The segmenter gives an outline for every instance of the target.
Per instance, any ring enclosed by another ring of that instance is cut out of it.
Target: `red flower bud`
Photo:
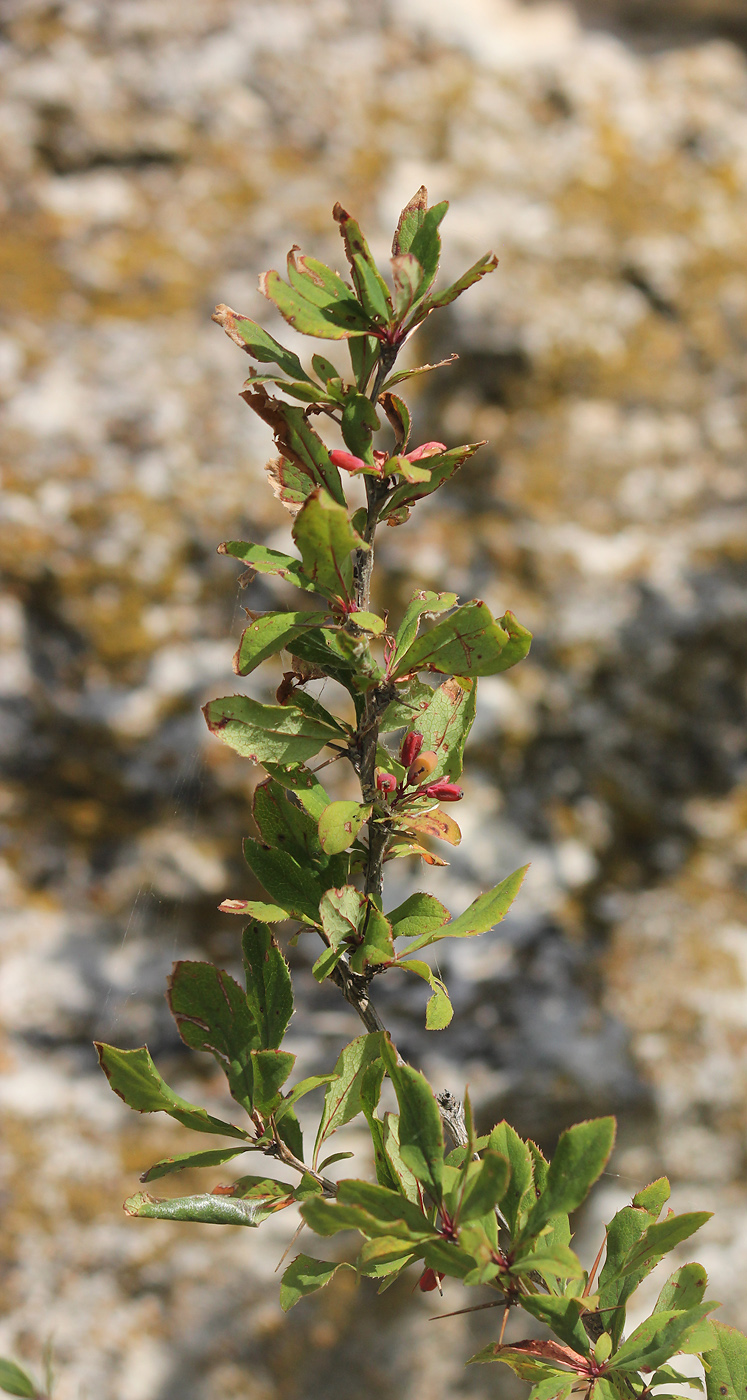
[[[400,761],[405,767],[409,767],[417,756],[422,748],[423,738],[422,734],[415,732],[410,732],[405,735],[401,745],[400,756]]]
[[[442,801],[459,801],[463,796],[463,790],[456,784],[444,779],[442,779],[426,787],[426,795],[430,798],[436,798]]]
[[[382,792],[387,793],[394,791],[397,785],[396,778],[392,775],[380,770],[376,776],[376,785],[378,790]]]
[[[419,1287],[421,1291],[426,1292],[435,1290],[439,1286],[445,1275],[442,1273],[437,1273],[430,1267],[425,1269],[419,1281]]]
[[[422,784],[433,772],[438,762],[438,756],[432,751],[423,751],[410,766],[408,772],[408,783],[417,786]]]
[[[329,453],[331,462],[337,467],[343,470],[353,473],[366,469],[367,465],[363,460],[351,453],[341,450],[334,450]]]
[[[406,454],[407,460],[411,462],[417,462],[423,459],[437,454],[446,451],[446,445],[439,442],[432,441],[422,445],[413,451]]]

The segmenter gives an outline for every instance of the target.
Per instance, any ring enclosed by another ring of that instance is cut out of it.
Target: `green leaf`
[[[357,1262],[358,1269],[365,1276],[377,1278],[388,1277],[396,1270],[397,1273],[416,1258],[409,1243],[396,1236],[381,1236],[371,1240],[365,1240],[361,1248]]]
[[[458,1245],[448,1240],[434,1239],[424,1243],[422,1250],[425,1263],[436,1271],[459,1279],[463,1279],[474,1270],[474,1259]]]
[[[329,855],[337,854],[350,847],[364,824],[369,820],[371,813],[371,806],[352,801],[336,801],[328,806],[320,819],[318,829],[320,842],[323,850]]]
[[[264,1200],[260,1198],[244,1199],[226,1195],[208,1193],[184,1198],[159,1199],[142,1192],[137,1193],[124,1202],[124,1208],[127,1215],[156,1219],[230,1225],[258,1226],[269,1216],[285,1205],[294,1204],[290,1188],[287,1197],[279,1199],[275,1197]]]
[[[525,866],[513,873],[492,889],[479,896],[466,911],[451,923],[415,938],[401,953],[399,957],[408,957],[420,948],[438,942],[447,937],[466,937],[484,933],[499,923],[508,911],[519,890],[528,866]]]
[[[345,630],[333,630],[320,628],[299,636],[294,644],[294,653],[304,660],[320,667],[328,677],[339,682],[350,692],[354,699],[377,683],[382,679],[382,671],[371,655],[367,639],[364,635]]]
[[[599,1305],[615,1343],[619,1341],[625,1326],[626,1303],[653,1265],[644,1266],[638,1271],[622,1277],[621,1268],[630,1250],[645,1232],[651,1221],[651,1215],[646,1209],[633,1206],[626,1206],[617,1212],[607,1228],[605,1263],[599,1278]]]
[[[242,947],[247,989],[246,1000],[257,1027],[259,1048],[275,1050],[281,1044],[293,1011],[293,999],[290,975],[287,963],[267,926],[253,922],[245,928],[242,938]]]
[[[571,1393],[576,1378],[565,1373],[558,1373],[553,1376],[547,1377],[532,1388],[526,1400],[567,1400]]]
[[[398,1064],[391,1042],[385,1041],[382,1047],[382,1056],[393,1084],[399,1105],[399,1148],[402,1159],[416,1177],[427,1189],[437,1204],[441,1199],[444,1164],[444,1141],[440,1113],[433,1092],[424,1076],[407,1065]]]
[[[283,1311],[287,1312],[301,1299],[325,1287],[339,1270],[353,1267],[345,1262],[331,1263],[313,1258],[301,1253],[293,1261],[284,1272],[280,1286],[280,1304]]]
[[[525,1275],[529,1276],[536,1271],[547,1281],[585,1278],[584,1271],[576,1255],[568,1246],[558,1244],[543,1249],[541,1240],[539,1247],[531,1253],[518,1257],[511,1266],[510,1272],[518,1276]]]
[[[569,1214],[580,1206],[603,1170],[612,1150],[616,1127],[614,1117],[605,1117],[576,1124],[562,1134],[550,1164],[546,1184],[539,1199],[533,1207],[522,1233],[522,1239],[536,1236],[554,1215]]]
[[[295,520],[293,528],[293,536],[302,556],[305,575],[314,581],[316,589],[337,604],[349,606],[353,597],[353,551],[368,548],[351,525],[345,507],[338,505],[324,490],[311,493]]]
[[[274,846],[289,854],[300,864],[326,864],[318,838],[317,823],[300,802],[289,799],[288,790],[273,778],[269,778],[256,787],[252,802],[252,815],[263,843],[268,846]]]
[[[584,1304],[580,1299],[548,1296],[536,1294],[520,1296],[520,1306],[539,1320],[547,1324],[564,1343],[582,1356],[588,1356],[590,1352],[589,1340],[581,1320]]]
[[[448,910],[434,896],[420,891],[411,895],[400,905],[387,916],[392,926],[394,937],[414,937],[430,933],[446,924],[450,916]]]
[[[294,705],[281,706],[265,705],[244,695],[233,695],[208,702],[202,709],[210,731],[238,753],[260,763],[267,761],[283,764],[298,764],[315,755],[331,740],[340,737],[337,729],[306,714]]]
[[[673,1214],[660,1222],[649,1225],[639,1241],[634,1244],[620,1267],[621,1276],[635,1271],[652,1260],[657,1260],[693,1234],[712,1217],[712,1212],[688,1212],[678,1216]]]
[[[437,368],[451,365],[459,358],[458,354],[453,353],[446,358],[433,365],[428,364],[414,367],[410,369],[398,371],[387,378],[382,388],[382,394],[399,384],[409,379]],[[356,342],[348,342],[352,346]]]
[[[239,541],[227,541],[218,546],[218,553],[233,557],[246,564],[255,573],[278,576],[297,587],[306,591],[316,592],[313,582],[306,579],[303,573],[300,561],[292,556],[261,545]]]
[[[686,1350],[697,1328],[699,1332],[702,1322],[718,1303],[704,1303],[684,1311],[657,1312],[645,1320],[620,1347],[614,1357],[615,1370],[634,1373],[644,1367],[655,1369],[677,1352]]]
[[[531,1155],[527,1145],[504,1119],[492,1129],[489,1139],[489,1148],[498,1153],[509,1162],[510,1175],[506,1190],[499,1201],[501,1211],[508,1225],[511,1236],[515,1235],[521,1227],[527,1211],[535,1199]]]
[[[337,202],[333,210],[333,216],[339,225],[358,298],[366,312],[372,319],[384,325],[388,325],[393,315],[392,304],[387,286],[379,271],[357,222]]]
[[[274,780],[293,794],[294,800],[300,803],[316,824],[331,799],[317,776],[310,770],[304,767],[287,767],[265,762],[264,766]]]
[[[657,1370],[647,1381],[648,1386],[652,1388],[667,1383],[683,1384],[702,1392],[705,1388],[702,1381],[699,1377],[686,1376],[679,1372],[669,1365],[665,1365]],[[712,1327],[718,1328],[721,1324],[713,1322]]]
[[[319,905],[323,892],[323,885],[317,872],[301,866],[289,853],[267,847],[252,838],[245,838],[243,844],[244,856],[249,866],[273,900],[286,909],[288,915],[313,926],[319,923]]]
[[[674,1272],[663,1286],[654,1308],[654,1313],[665,1311],[685,1311],[697,1305],[702,1301],[708,1281],[708,1276],[703,1266],[697,1263],[690,1263],[680,1267]]]
[[[507,1159],[494,1151],[490,1150],[485,1153],[480,1163],[473,1163],[468,1169],[465,1189],[459,1209],[459,1220],[463,1225],[476,1220],[492,1211],[504,1195],[510,1178],[510,1168]]]
[[[4,1358],[0,1358],[0,1389],[12,1395],[26,1397],[30,1400],[35,1400],[38,1394],[37,1388],[27,1374],[11,1360]]]
[[[427,1001],[425,1026],[427,1030],[441,1030],[446,1028],[450,1023],[453,1017],[453,1007],[445,986],[441,984],[435,988],[433,994]]]
[[[205,1133],[223,1135],[247,1141],[249,1135],[234,1125],[213,1117],[204,1109],[194,1106],[173,1092],[159,1074],[146,1047],[130,1050],[121,1050],[103,1043],[94,1042],[101,1066],[113,1090],[130,1107],[140,1112],[165,1112],[188,1128]]]
[[[260,1044],[259,1031],[243,990],[228,973],[206,962],[182,961],[175,963],[168,982],[167,1000],[182,1040],[191,1048],[212,1053],[226,1075],[232,1096],[250,1114],[253,1108],[251,1050]]]
[[[414,1240],[437,1237],[439,1232],[419,1207],[398,1192],[377,1184],[354,1179],[347,1179],[339,1183],[338,1200],[344,1205],[361,1207],[377,1222],[392,1225],[403,1221]]]
[[[394,303],[395,324],[402,324],[418,297],[419,289],[424,281],[424,269],[412,252],[395,255],[391,260],[392,271],[395,292]]]
[[[473,600],[454,611],[450,617],[437,624],[427,633],[417,638],[399,657],[393,674],[400,675],[427,669],[464,676],[494,675],[509,668],[527,654],[532,636],[521,627],[522,640],[512,647],[509,632],[503,627],[506,617],[496,622],[485,602]],[[519,625],[514,622],[514,632]]]
[[[414,196],[410,199],[400,215],[391,250],[396,257],[408,252],[416,234],[423,224],[428,206],[428,196],[426,186],[421,186]]]
[[[264,1049],[251,1051],[254,1082],[254,1106],[263,1116],[267,1116],[280,1106],[281,1100],[280,1090],[292,1071],[296,1058],[294,1054],[275,1049]]]
[[[421,483],[404,483],[395,490],[383,507],[381,518],[387,519],[402,508],[411,506],[418,500],[430,495],[452,477],[461,467],[484,443],[463,445],[426,459],[431,478]],[[384,387],[385,391],[402,378],[409,377],[406,372],[401,376],[393,376]],[[426,366],[422,369],[430,369],[438,366]]]
[[[433,688],[416,678],[410,678],[404,682],[397,683],[396,696],[384,713],[380,727],[381,734],[405,727],[411,728],[417,726],[417,717],[429,704],[433,694]]]
[[[422,750],[436,753],[437,763],[428,781],[434,782],[441,778],[458,779],[462,771],[464,749],[466,740],[475,718],[477,686],[475,681],[452,677],[434,691],[430,702],[411,727],[423,736]]]
[[[284,1099],[275,1112],[275,1121],[278,1125],[286,1115],[293,1107],[298,1100],[316,1088],[328,1085],[335,1078],[333,1073],[309,1076],[298,1083]]]
[[[305,281],[303,293],[295,286],[288,286],[274,269],[260,276],[259,289],[277,308],[286,321],[301,333],[323,339],[337,340],[369,333],[375,325],[341,279],[337,278],[339,289],[328,290],[329,285],[319,289],[320,299],[327,292],[322,305],[314,305],[310,299],[314,282],[312,273]],[[321,265],[314,259],[303,259],[307,269],[317,270]],[[337,276],[326,269],[333,278]]]
[[[396,633],[396,647],[394,655],[394,662],[400,655],[405,653],[415,640],[422,617],[430,618],[453,607],[457,600],[457,595],[449,592],[438,593],[428,590],[419,590],[414,593]]]
[[[268,395],[261,385],[251,389],[244,389],[240,395],[248,405],[272,430],[276,447],[286,461],[291,463],[297,474],[288,482],[297,499],[304,500],[313,489],[324,488],[338,504],[344,505],[345,499],[338,470],[331,462],[328,449],[308,421],[307,412],[298,406],[290,405]]]
[[[268,613],[254,619],[243,632],[233,660],[233,668],[236,675],[247,676],[267,658],[290,646],[297,636],[306,629],[318,626],[323,615],[318,612],[284,612]]]
[[[707,1400],[743,1400],[747,1390],[747,1337],[741,1332],[720,1322],[712,1323],[715,1340],[715,1345],[704,1353],[703,1359],[709,1369],[706,1373],[706,1386]]]
[[[255,919],[268,924],[276,924],[286,921],[289,917],[287,910],[277,905],[260,901],[225,899],[218,907],[221,912]]]
[[[351,969],[355,972],[362,974],[368,967],[387,965],[394,960],[394,950],[391,926],[385,916],[369,896],[367,908],[363,914],[358,936],[361,941],[358,947],[351,955],[349,960]]]
[[[221,303],[216,308],[212,318],[217,324],[221,325],[228,336],[238,345],[259,362],[276,364],[287,375],[292,379],[300,379],[312,382],[295,354],[284,347],[261,326]]]
[[[440,260],[441,242],[438,229],[449,207],[448,201],[444,201],[426,210],[421,222],[414,234],[408,250],[419,262],[423,270],[423,275],[418,291],[418,296],[424,295],[430,287],[436,276]]]
[[[455,300],[466,290],[480,280],[485,275],[493,271],[498,266],[498,259],[494,253],[490,252],[484,255],[476,262],[456,281],[443,291],[427,297],[419,309],[416,319],[416,324],[423,320],[433,310],[442,308],[450,304]]]
[[[349,451],[374,468],[375,464],[372,447],[372,434],[380,429],[381,424],[375,407],[367,397],[351,387],[345,393],[342,410],[341,423],[342,436]]]
[[[662,1177],[653,1182],[634,1195],[632,1202],[633,1207],[638,1207],[647,1211],[655,1221],[669,1198],[671,1193],[670,1183],[666,1177]]]
[[[362,1090],[366,1068],[381,1057],[382,1036],[379,1032],[358,1037],[341,1051],[335,1067],[334,1078],[327,1088],[314,1151],[314,1162],[318,1160],[320,1147],[335,1131],[353,1119],[362,1109]]]
[[[351,337],[348,341],[348,346],[353,372],[358,389],[362,392],[366,390],[374,368],[378,361],[381,349],[381,343],[376,337],[368,336],[366,337]]]
[[[185,1153],[162,1159],[140,1175],[140,1182],[145,1183],[185,1169],[195,1169],[205,1167],[218,1166],[250,1149],[251,1143],[245,1145]]]

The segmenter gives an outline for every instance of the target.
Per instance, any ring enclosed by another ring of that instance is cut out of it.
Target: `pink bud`
[[[407,460],[413,463],[428,457],[436,455],[447,450],[445,444],[433,441],[422,445],[413,451],[406,454]]]
[[[378,790],[384,793],[388,793],[394,791],[397,785],[396,778],[392,775],[382,771],[378,771],[376,778],[376,785]]]
[[[348,452],[341,450],[333,450],[329,455],[332,463],[337,467],[343,470],[351,472],[357,472],[361,470],[366,469],[367,465],[362,459]]]
[[[401,747],[400,754],[400,762],[408,769],[421,750],[423,742],[423,738],[422,734],[415,732],[410,732],[404,736]]]
[[[428,798],[436,798],[442,801],[459,801],[463,796],[463,790],[456,784],[444,779],[442,779],[426,787],[425,791]]]

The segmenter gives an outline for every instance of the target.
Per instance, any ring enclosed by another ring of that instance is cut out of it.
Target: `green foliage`
[[[501,1361],[531,1386],[530,1400],[567,1400],[573,1389],[592,1400],[647,1400],[652,1390],[689,1383],[670,1362],[680,1353],[703,1355],[709,1400],[743,1400],[747,1384],[747,1338],[709,1319],[704,1269],[681,1262],[661,1289],[653,1310],[625,1340],[627,1305],[646,1276],[709,1219],[707,1211],[660,1217],[670,1193],[664,1177],[643,1188],[607,1223],[599,1279],[574,1250],[576,1216],[611,1156],[616,1124],[608,1116],[577,1124],[562,1133],[550,1159],[503,1120],[479,1136],[467,1096],[462,1120],[390,1041],[372,1001],[377,978],[394,969],[427,983],[426,1028],[445,1031],[454,1013],[440,969],[416,954],[447,939],[486,935],[505,918],[528,869],[487,872],[482,893],[454,917],[433,894],[419,890],[385,914],[384,863],[401,857],[444,864],[429,846],[434,835],[457,845],[460,827],[437,803],[459,800],[466,741],[476,713],[478,678],[504,672],[526,657],[532,637],[510,610],[497,620],[481,598],[459,604],[455,593],[418,590],[397,622],[371,597],[376,527],[404,525],[414,505],[446,483],[482,444],[411,446],[411,407],[392,389],[435,365],[395,370],[397,354],[416,327],[494,269],[497,259],[489,252],[446,289],[436,287],[446,202],[431,206],[422,187],[403,210],[394,236],[390,282],[378,268],[359,225],[339,204],[334,208],[351,280],[293,247],[284,280],[275,270],[263,275],[259,288],[287,322],[302,334],[349,342],[351,379],[322,353],[311,355],[311,369],[251,319],[221,305],[214,316],[233,341],[264,368],[250,375],[241,396],[272,433],[277,456],[268,466],[269,485],[292,519],[293,554],[232,540],[219,549],[265,579],[293,585],[306,594],[307,611],[276,609],[250,614],[233,663],[240,678],[270,660],[284,675],[273,705],[241,693],[208,702],[203,711],[211,734],[264,770],[251,781],[254,831],[244,842],[245,860],[266,896],[225,899],[220,908],[246,920],[232,973],[206,962],[178,961],[170,978],[169,1005],[185,1044],[213,1056],[244,1119],[240,1127],[180,1098],[162,1079],[147,1050],[96,1046],[113,1090],[137,1112],[166,1112],[186,1129],[227,1139],[222,1146],[176,1152],[143,1171],[143,1183],[195,1168],[214,1168],[249,1150],[282,1163],[295,1184],[249,1175],[203,1194],[159,1199],[139,1191],[124,1204],[132,1217],[254,1226],[292,1205],[320,1238],[351,1231],[358,1239],[357,1273],[386,1289],[415,1263],[425,1290],[442,1277],[486,1290],[504,1314],[516,1307],[553,1335],[485,1345],[473,1362]],[[341,1049],[333,1070],[293,1081],[295,1056],[283,1047],[294,1007],[290,969],[270,926],[285,924],[314,943],[313,977],[334,982],[366,1030]],[[286,1311],[349,1265],[299,1254],[285,1269],[279,1297]],[[370,1133],[376,1181],[326,1175],[352,1156],[330,1139],[358,1117]],[[313,1149],[307,1159],[296,1106],[322,1089]],[[345,687],[347,710],[338,718],[307,685],[330,680]],[[34,1397],[35,1386],[12,1362],[0,1362],[0,1389]],[[326,750],[316,767],[336,763],[328,792],[309,764]],[[359,477],[355,504],[345,492],[350,471]]]
[[[27,1397],[31,1400],[38,1396],[39,1392],[30,1377],[15,1363],[8,1359],[0,1358],[0,1389],[12,1395],[17,1396]]]

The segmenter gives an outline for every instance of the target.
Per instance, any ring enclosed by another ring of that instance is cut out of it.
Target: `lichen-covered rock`
[[[440,1347],[425,1320],[435,1304],[392,1290],[362,1319],[345,1280],[283,1322],[269,1294],[272,1271],[293,1230],[281,1215],[250,1238],[125,1219],[118,1206],[149,1159],[182,1143],[177,1129],[129,1117],[94,1074],[93,1035],[148,1043],[179,1083],[206,1070],[180,1055],[161,994],[171,958],[202,952],[231,964],[236,927],[215,910],[222,894],[251,893],[239,854],[251,774],[203,730],[198,704],[226,683],[242,611],[232,562],[214,553],[219,540],[247,536],[284,547],[288,523],[263,481],[270,438],[239,402],[242,357],[208,320],[216,301],[238,306],[277,331],[254,278],[297,241],[340,263],[330,209],[338,197],[359,214],[384,258],[396,212],[421,182],[452,203],[445,236],[445,276],[495,246],[499,271],[420,336],[423,359],[458,348],[460,361],[423,382],[418,404],[423,440],[490,439],[490,447],[410,525],[383,532],[381,600],[396,610],[414,586],[445,584],[517,612],[537,636],[529,662],[483,684],[465,797],[465,839],[432,887],[456,907],[485,881],[531,857],[532,871],[504,935],[449,954],[458,1016],[440,1041],[418,1032],[406,991],[391,992],[386,1014],[403,1045],[445,1083],[548,1141],[572,1114],[617,1108],[624,1131],[607,1203],[664,1168],[673,1173],[679,1205],[716,1208],[701,1256],[743,1324],[747,1287],[739,1250],[747,1219],[741,1160],[745,1126],[744,675],[747,658],[744,344],[747,338],[747,61],[736,44],[743,7],[728,0],[611,0],[584,8],[509,0],[309,0],[305,3],[178,5],[171,0],[15,0],[7,7],[0,73],[0,152],[5,204],[1,246],[0,412],[5,443],[0,528],[6,583],[0,603],[0,749],[5,763],[2,968],[4,1180],[2,1351],[35,1365],[53,1332],[61,1399],[140,1400],[347,1396],[353,1365],[361,1397],[400,1392],[440,1400],[461,1384],[461,1360],[493,1333],[490,1313],[452,1321]],[[351,1013],[311,985],[293,1027],[304,1063],[319,1068],[356,1029]],[[209,1073],[196,1090],[224,1112]],[[480,1367],[469,1393],[493,1393]]]

